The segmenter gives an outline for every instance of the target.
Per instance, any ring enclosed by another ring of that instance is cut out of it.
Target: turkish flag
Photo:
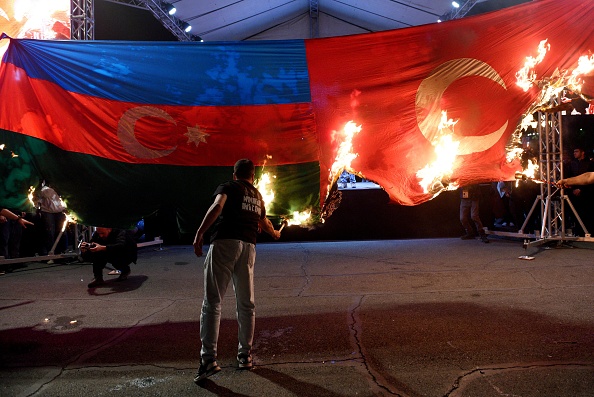
[[[451,181],[461,185],[481,182],[513,179],[519,163],[507,163],[505,147],[521,118],[539,94],[536,86],[525,92],[516,83],[516,74],[524,65],[528,56],[536,57],[539,44],[544,39],[551,46],[543,62],[534,69],[538,79],[551,76],[557,68],[562,70],[575,67],[579,57],[594,50],[594,0],[547,0],[533,2],[495,12],[448,22],[379,33],[306,41],[312,99],[320,141],[321,187],[327,178],[336,153],[337,142],[332,140],[332,131],[339,131],[351,119],[362,128],[353,141],[353,151],[359,155],[351,164],[355,171],[378,183],[388,192],[390,199],[401,204],[414,205],[431,199],[434,195],[424,192],[416,173],[436,159],[434,145],[442,110],[447,112],[447,117],[458,121],[453,128],[454,137],[459,143]]]

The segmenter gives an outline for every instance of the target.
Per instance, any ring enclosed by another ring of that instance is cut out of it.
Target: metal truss
[[[319,4],[318,0],[309,0],[310,8],[309,6],[310,26],[310,38],[319,38]]]
[[[441,21],[446,21],[461,18],[465,16],[479,0],[467,0],[457,8],[453,8],[448,12],[441,17],[440,18]]]
[[[539,136],[539,179],[542,181],[553,182],[563,178],[562,155],[563,151],[561,115],[560,112],[550,113],[540,111],[537,116],[537,128]],[[541,191],[535,202],[540,204],[540,208],[542,223],[540,233],[536,237],[539,242],[544,240],[553,239],[561,236],[565,237],[565,221],[564,210],[559,189],[555,187],[552,183],[544,183],[539,186]],[[556,97],[550,105],[556,105],[559,100]]]
[[[94,40],[94,0],[71,0],[71,40]]]
[[[103,0],[111,2],[123,4],[138,8],[149,10],[179,41],[200,41],[201,39],[197,36],[189,33],[185,31],[187,24],[178,18],[169,14],[167,11],[165,2],[160,0]]]
[[[594,242],[594,240],[586,228],[570,199],[563,190],[556,187],[554,182],[563,179],[563,138],[562,115],[560,111],[549,111],[537,112],[537,129],[539,137],[539,173],[538,180],[543,182],[540,186],[540,193],[536,198],[520,229],[516,232],[494,231],[486,230],[486,234],[520,238],[524,238],[524,247],[554,242],[559,245],[569,241],[583,241]],[[580,224],[585,234],[584,238],[576,236],[566,230],[566,220],[570,210]],[[526,231],[530,221],[538,210],[542,222],[540,230]],[[558,109],[562,98],[559,96],[550,100],[548,108],[553,110]]]
[[[558,111],[538,111],[537,116],[537,129],[539,137],[539,174],[538,179],[543,182],[540,186],[540,193],[536,198],[523,224],[517,232],[487,231],[488,234],[524,238],[524,247],[554,242],[559,245],[564,242],[575,241],[594,241],[569,198],[563,190],[556,187],[553,182],[564,178],[563,172],[563,137],[562,114]],[[570,210],[580,224],[585,234],[583,238],[570,234],[566,228],[566,220]],[[532,233],[526,233],[526,229],[532,217],[538,211],[542,222],[540,230],[536,230]],[[550,100],[549,109],[559,108],[562,99],[559,96]]]
[[[147,9],[146,5],[144,0],[102,0],[105,1],[115,3],[123,4],[134,7],[143,9]]]
[[[547,182],[540,185],[541,191],[533,206],[540,204],[540,208],[542,223],[540,233],[535,236],[535,241],[530,242],[526,241],[524,245],[540,245],[547,242],[554,241],[561,243],[565,241],[594,241],[565,191],[554,186],[553,182],[564,178],[562,154],[563,154],[563,135],[562,116],[561,112],[546,112],[540,111],[537,116],[540,149],[539,158],[539,166],[540,180]],[[585,237],[580,237],[569,234],[565,224],[570,211],[581,226]],[[551,100],[550,107],[558,107],[561,101],[559,96]],[[528,217],[523,226],[528,222]]]

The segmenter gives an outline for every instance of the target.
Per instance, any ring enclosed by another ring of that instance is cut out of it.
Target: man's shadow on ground
[[[119,293],[123,293],[132,291],[140,288],[145,281],[148,280],[148,276],[142,275],[134,275],[132,276],[128,276],[127,280],[118,281],[117,277],[112,279],[105,280],[105,284],[92,288],[88,288],[88,294],[92,296],[104,296]]]
[[[251,372],[279,386],[296,395],[303,395],[321,397],[341,397],[341,395],[335,393],[318,385],[300,381],[288,375],[268,368],[256,366]],[[205,379],[199,386],[220,397],[245,397],[246,395],[234,392],[228,388],[218,385],[212,379]]]

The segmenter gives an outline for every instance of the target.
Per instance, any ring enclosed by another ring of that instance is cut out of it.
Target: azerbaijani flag
[[[512,179],[518,165],[505,162],[505,147],[524,113],[539,95],[537,85],[526,92],[515,84],[516,74],[545,39],[551,48],[535,71],[539,79],[576,66],[579,57],[594,52],[594,0],[541,0],[479,16],[442,23],[377,33],[324,39],[249,42],[177,43],[44,41],[12,39],[0,71],[0,142],[20,157],[1,156],[4,187],[0,191],[0,205],[11,206],[24,197],[31,180],[45,178],[53,185],[84,224],[127,226],[161,206],[175,207],[187,221],[186,231],[195,230],[217,184],[231,178],[233,162],[246,156],[276,176],[273,215],[287,215],[298,209],[318,208],[326,196],[330,171],[340,144],[335,135],[350,119],[362,127],[353,142],[354,159],[351,165],[355,171],[380,184],[394,202],[413,206],[433,198],[420,187],[417,172],[435,158],[432,141],[442,110],[457,121],[455,132],[460,144],[451,179],[460,184]]]
[[[319,206],[319,183],[318,146],[303,41],[235,43],[167,43],[94,42],[18,40],[12,39],[0,71],[1,129],[0,141],[20,156],[4,162],[22,164],[11,169],[10,184],[3,189],[3,206],[12,198],[22,198],[27,188],[20,183],[33,177],[44,178],[56,189],[84,224],[128,226],[162,206],[177,208],[189,229],[194,228],[212,199],[211,195],[218,184],[232,178],[233,165],[239,158],[249,158],[274,176],[275,205],[268,213],[280,215]]]

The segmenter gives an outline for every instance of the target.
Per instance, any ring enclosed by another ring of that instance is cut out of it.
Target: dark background
[[[156,19],[150,11],[137,8],[126,5],[99,0],[95,0],[94,4],[95,30],[94,34],[96,40],[119,40],[142,41],[177,41],[177,38]]]

